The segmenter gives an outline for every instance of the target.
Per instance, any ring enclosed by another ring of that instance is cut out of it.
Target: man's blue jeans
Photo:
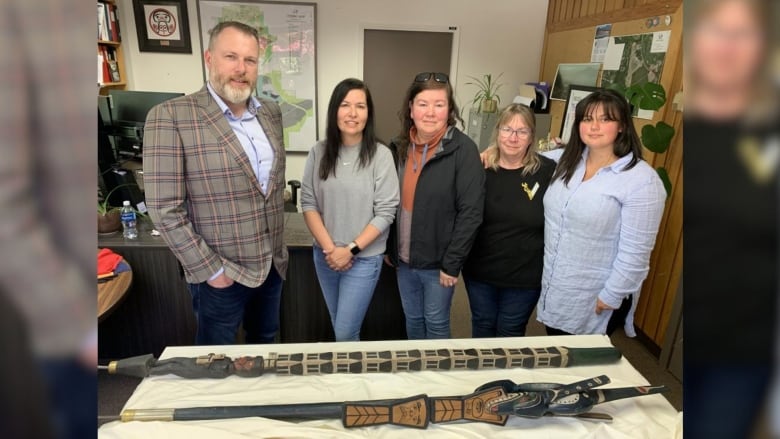
[[[313,249],[313,254],[315,269],[331,319],[336,341],[360,341],[360,331],[366,313],[371,301],[382,267],[382,255],[353,258],[352,267],[343,273],[330,269],[325,259],[322,248],[315,245]]]
[[[399,261],[397,272],[398,285],[406,322],[407,339],[443,339],[450,338],[450,312],[454,287],[444,287],[439,282],[440,269],[418,269],[410,268],[408,264]]]
[[[509,337],[524,336],[527,324],[540,296],[540,289],[499,288],[464,276],[464,280],[467,291],[472,318],[472,337],[476,338],[493,337]]]
[[[197,284],[188,284],[198,325],[195,343],[199,345],[214,345],[235,344],[238,327],[243,322],[246,344],[262,344],[273,343],[279,328],[280,317],[279,316],[283,281],[273,265],[266,279],[259,287],[251,288],[235,282],[227,288],[215,288],[204,282]]]

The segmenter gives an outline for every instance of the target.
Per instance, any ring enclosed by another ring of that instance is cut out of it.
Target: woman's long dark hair
[[[359,157],[359,166],[364,167],[368,165],[376,152],[378,140],[375,133],[374,114],[374,107],[370,91],[363,81],[353,78],[347,78],[338,83],[333,91],[328,105],[325,147],[325,153],[320,162],[319,177],[324,181],[331,175],[335,176],[340,147],[342,143],[341,134],[337,120],[339,107],[349,92],[356,89],[365,91],[368,114],[367,119],[362,135]]]
[[[398,113],[399,118],[402,123],[401,131],[396,141],[398,158],[403,161],[407,155],[407,149],[410,143],[410,130],[414,123],[411,117],[410,105],[418,94],[425,90],[440,89],[446,90],[449,112],[447,124],[453,127],[458,121],[463,125],[463,121],[459,114],[459,110],[455,101],[453,89],[449,81],[445,82],[437,82],[432,75],[425,81],[413,81],[406,93],[401,108]]]
[[[586,116],[592,115],[598,105],[602,105],[605,116],[610,120],[618,121],[620,128],[613,146],[613,153],[619,158],[633,152],[633,158],[623,169],[623,171],[631,169],[643,158],[642,151],[642,146],[632,121],[631,108],[624,96],[614,90],[604,89],[595,91],[580,101],[575,108],[575,117],[568,143],[560,159],[552,179],[562,178],[564,184],[568,184],[581,158],[586,145],[582,140],[579,133],[579,125]]]

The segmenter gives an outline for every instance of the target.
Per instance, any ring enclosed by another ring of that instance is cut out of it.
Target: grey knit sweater
[[[359,167],[359,145],[351,146],[341,146],[335,177],[331,175],[324,181],[319,178],[319,169],[325,146],[322,140],[310,150],[305,167],[301,188],[301,206],[303,212],[316,211],[320,213],[324,224],[331,238],[337,246],[343,246],[354,240],[369,223],[381,231],[381,235],[361,251],[359,257],[372,256],[384,253],[390,226],[394,219],[400,198],[398,179],[391,152],[385,145],[378,144],[376,153],[367,167]]]

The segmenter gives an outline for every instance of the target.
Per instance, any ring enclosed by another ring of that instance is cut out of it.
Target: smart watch
[[[353,241],[349,243],[348,248],[350,251],[352,255],[356,255],[361,252],[361,248],[356,244],[357,243]]]

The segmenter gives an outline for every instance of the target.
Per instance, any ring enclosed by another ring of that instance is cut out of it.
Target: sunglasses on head
[[[432,77],[436,82],[443,83],[448,83],[448,75],[443,73],[435,72],[423,72],[418,74],[417,74],[414,80],[416,82],[424,82],[428,81]]]

